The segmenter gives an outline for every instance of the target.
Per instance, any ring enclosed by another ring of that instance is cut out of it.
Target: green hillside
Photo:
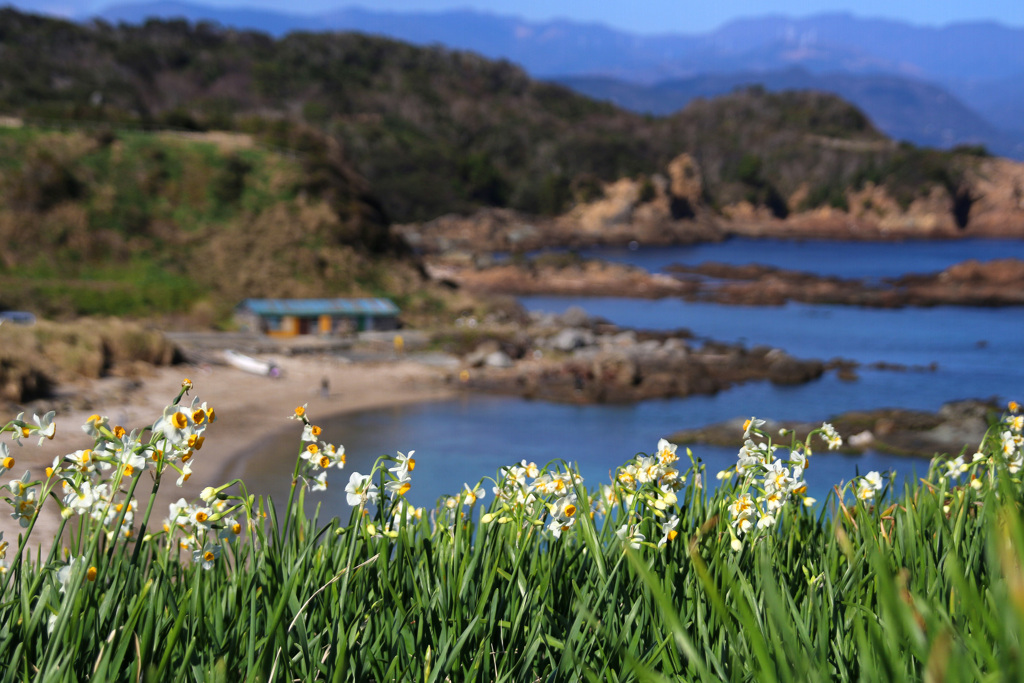
[[[592,194],[596,181],[661,172],[668,161],[683,151],[694,155],[704,172],[707,204],[714,208],[745,198],[783,215],[792,209],[842,203],[840,188],[870,181],[899,185],[899,196],[917,196],[937,182],[956,192],[962,170],[953,155],[890,145],[861,112],[835,97],[811,93],[770,94],[753,89],[710,101],[697,101],[681,113],[665,118],[644,117],[587,99],[560,86],[534,81],[516,66],[438,47],[424,48],[360,34],[292,34],[278,41],[261,34],[177,21],[151,21],[141,26],[81,25],[22,14],[10,9],[0,11],[0,41],[4,48],[4,68],[0,74],[0,113],[38,119],[249,132],[266,145],[309,152],[309,137],[295,130],[312,128],[340,144],[340,154],[368,184],[388,219],[404,223],[485,206],[506,206],[532,213],[557,213]],[[787,206],[785,200],[806,182],[806,199],[800,207]],[[919,177],[906,169],[924,160],[934,171]]]
[[[409,292],[419,280],[415,270],[395,251],[380,211],[352,171],[332,156],[330,141],[320,140],[324,152],[291,157],[257,148],[247,136],[95,131],[57,132],[28,128],[0,128],[0,238],[6,247],[0,255],[0,307],[30,308],[48,315],[83,313],[130,315],[191,311],[203,303],[215,319],[244,296],[304,296]]]

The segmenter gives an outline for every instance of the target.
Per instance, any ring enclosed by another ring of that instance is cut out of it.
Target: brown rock
[[[667,168],[670,180],[669,188],[670,198],[670,210],[673,218],[691,218],[695,216],[703,194],[703,181],[700,169],[696,161],[688,154],[684,153],[673,159],[669,164]]]

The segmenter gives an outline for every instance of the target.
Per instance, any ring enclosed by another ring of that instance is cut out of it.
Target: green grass
[[[1024,531],[1017,463],[1020,426],[1008,421],[982,445],[986,458],[958,469],[936,462],[926,479],[895,492],[885,479],[859,478],[818,507],[803,505],[798,485],[769,524],[740,533],[736,502],[748,492],[759,516],[766,511],[767,468],[752,464],[747,477],[728,476],[714,488],[699,462],[662,443],[650,460],[641,455],[620,468],[615,484],[590,490],[562,465],[511,471],[422,512],[388,497],[387,484],[416,478],[404,455],[382,457],[368,479],[352,478],[354,505],[350,519],[322,521],[303,514],[308,485],[340,460],[301,413],[298,424],[319,450],[296,460],[292,495],[281,509],[252,497],[239,481],[217,488],[162,530],[145,499],[128,512],[98,501],[99,521],[71,513],[54,548],[66,545],[77,559],[70,571],[56,550],[46,558],[22,557],[21,546],[4,578],[0,615],[0,680],[353,680],[820,681],[843,680],[1020,680],[1024,603]],[[191,436],[206,435],[209,413],[197,404],[174,406],[138,441],[98,421],[93,460],[111,459],[115,469],[92,475],[68,468],[33,486],[43,497],[62,479],[83,490],[86,480],[120,482],[114,504],[176,477]],[[815,435],[776,451],[792,475]],[[130,476],[115,454],[117,448],[141,456]],[[34,435],[47,426],[10,424]],[[372,505],[371,481],[381,489],[378,504]],[[199,552],[179,548],[187,538]],[[678,516],[674,535],[665,523]]]

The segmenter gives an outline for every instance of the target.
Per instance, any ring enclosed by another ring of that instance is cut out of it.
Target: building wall
[[[357,331],[382,330],[393,330],[399,328],[396,316],[338,315],[323,314],[316,317],[301,318],[287,315],[263,320],[260,327],[268,336],[278,338],[294,337],[301,334],[336,335],[343,336]]]
[[[273,337],[291,337],[299,335],[299,319],[295,316],[281,316],[279,325],[274,328],[266,327],[266,335]]]

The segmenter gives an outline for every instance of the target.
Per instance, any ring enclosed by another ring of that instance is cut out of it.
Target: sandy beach
[[[182,497],[194,499],[205,486],[227,483],[238,463],[284,430],[294,430],[297,440],[302,428],[289,418],[296,406],[308,404],[308,414],[316,420],[349,412],[448,398],[455,392],[443,382],[443,373],[437,368],[405,359],[381,362],[353,363],[327,356],[264,356],[284,370],[281,377],[275,379],[248,374],[232,367],[181,365],[156,369],[129,393],[110,400],[104,399],[103,385],[124,380],[103,379],[86,389],[95,398],[90,409],[57,412],[55,437],[36,447],[37,438],[27,439],[21,447],[8,442],[16,465],[2,475],[0,486],[20,477],[27,468],[38,479],[55,458],[93,445],[80,426],[95,412],[130,430],[152,424],[178,393],[184,377],[193,381],[193,388],[184,402],[196,397],[215,408],[216,420],[207,430],[205,443],[193,460],[193,475],[180,489],[175,484],[176,476],[164,479],[151,523],[159,524],[166,514],[166,505]],[[57,506],[51,499],[45,506],[33,536],[33,543],[47,548],[60,522]],[[13,556],[20,528],[6,510],[0,516],[0,529],[9,543],[8,562]],[[152,480],[144,476],[135,494],[141,507],[147,502]],[[322,381],[327,378],[328,394],[323,396]]]

